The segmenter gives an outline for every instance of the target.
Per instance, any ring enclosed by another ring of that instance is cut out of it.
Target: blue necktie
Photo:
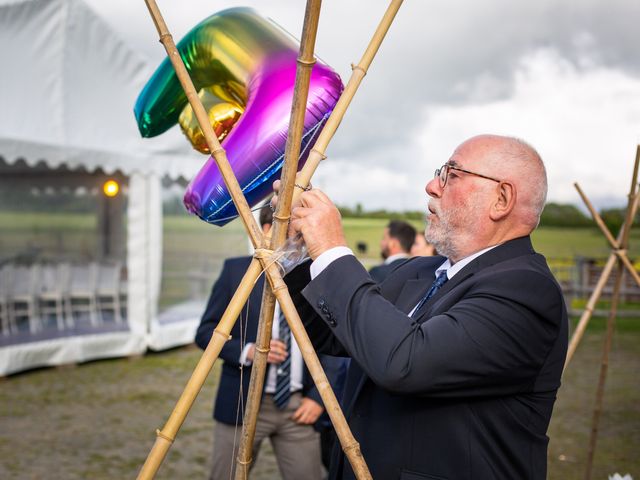
[[[276,406],[280,409],[284,409],[287,405],[289,401],[290,395],[291,355],[290,353],[291,347],[291,332],[283,313],[281,313],[279,320],[279,338],[286,346],[287,358],[277,367],[276,388],[273,399]]]
[[[411,316],[415,317],[420,309],[440,288],[445,284],[448,279],[446,271],[442,271],[437,277],[425,295],[420,301],[414,310]]]

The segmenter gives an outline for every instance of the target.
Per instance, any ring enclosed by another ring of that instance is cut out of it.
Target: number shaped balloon
[[[250,205],[254,206],[271,192],[271,183],[279,176],[284,158],[296,72],[298,44],[276,25],[248,8],[233,8],[212,15],[193,28],[176,46],[208,112],[211,123],[226,152],[230,164]],[[196,149],[209,153],[190,106],[169,60],[165,59],[142,90],[135,104],[134,111],[142,137],[152,137],[162,133],[178,123]],[[209,223],[222,226],[236,216],[237,212],[214,160],[211,156],[187,188],[184,199],[187,209]],[[323,62],[316,62],[311,75],[301,150],[298,169],[302,166],[322,127],[335,105],[343,88],[340,77]]]

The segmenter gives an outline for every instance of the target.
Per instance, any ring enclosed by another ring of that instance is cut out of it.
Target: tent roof
[[[32,167],[42,161],[53,168],[64,164],[70,168],[83,167],[90,171],[101,169],[108,173],[119,170],[127,175],[135,171],[190,179],[199,169],[207,158],[193,150],[176,127],[155,139],[140,138],[133,113],[134,101],[152,72],[144,59],[124,43],[103,20],[80,0],[30,0],[14,1],[0,0],[0,62],[5,68],[0,80],[0,156],[8,165],[22,160]]]

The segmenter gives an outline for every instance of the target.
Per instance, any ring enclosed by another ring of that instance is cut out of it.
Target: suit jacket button
[[[325,300],[322,298],[318,300],[317,305],[319,307],[322,309],[326,304]]]
[[[328,322],[331,327],[334,327],[338,324],[332,315],[329,315],[328,318]]]

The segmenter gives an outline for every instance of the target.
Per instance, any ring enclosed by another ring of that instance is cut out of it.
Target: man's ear
[[[392,253],[390,254],[395,254],[402,250],[401,247],[400,241],[396,238],[392,237],[389,237],[388,244],[387,243],[388,250]]]
[[[497,221],[501,220],[509,215],[515,206],[517,198],[517,192],[514,184],[503,181],[498,184],[497,191],[497,196],[493,204],[490,213],[491,220]]]

